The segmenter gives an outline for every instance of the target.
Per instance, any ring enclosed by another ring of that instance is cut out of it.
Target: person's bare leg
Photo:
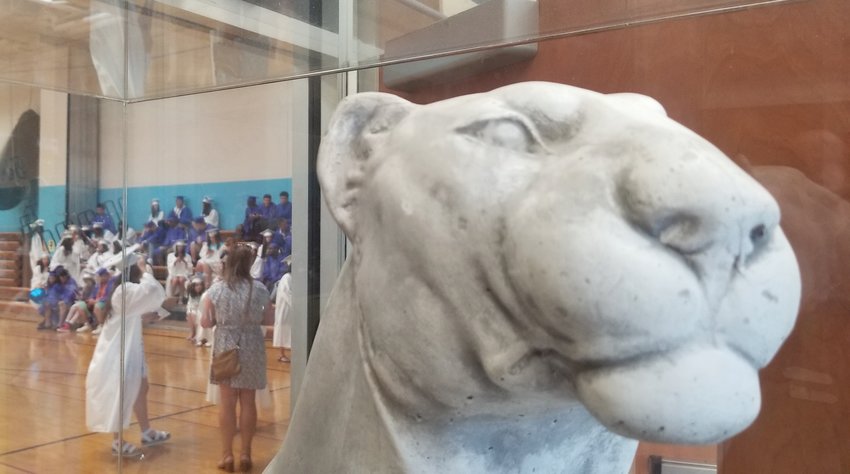
[[[141,384],[139,388],[139,392],[133,407],[134,413],[141,429],[142,433],[146,432],[150,427],[148,415],[147,398],[149,387],[147,378],[142,378]]]
[[[196,337],[196,325],[197,321],[194,313],[186,313],[186,321],[188,326],[190,330],[190,336],[186,339],[193,342]]]
[[[240,409],[240,420],[239,424],[241,439],[241,457],[251,459],[251,450],[252,440],[256,430],[257,418],[257,412],[255,398],[256,391],[248,389],[241,389],[239,397]]]
[[[95,318],[98,326],[102,325],[104,323],[105,317],[104,311],[103,308],[98,305],[95,305],[94,312]]]
[[[233,452],[232,445],[236,430],[236,410],[238,391],[232,388],[226,383],[220,383],[219,386],[220,391],[219,420],[222,454],[224,461],[228,458],[233,458]]]

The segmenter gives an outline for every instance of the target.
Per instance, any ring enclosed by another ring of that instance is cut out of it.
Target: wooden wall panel
[[[850,125],[850,3],[845,0],[807,0],[540,42],[538,55],[527,63],[455,82],[430,84],[412,93],[398,93],[414,102],[424,103],[526,80],[541,80],[565,83],[604,92],[634,91],[653,96],[664,104],[670,116],[700,133],[760,179],[776,196],[783,210],[783,224],[800,262],[804,285],[803,304],[796,328],[773,362],[762,372],[763,410],[753,426],[722,445],[718,456],[721,474],[850,473],[850,271]],[[540,0],[542,17],[550,28],[566,10],[558,0]]]

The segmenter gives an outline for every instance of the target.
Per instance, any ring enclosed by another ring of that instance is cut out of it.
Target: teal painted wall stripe
[[[166,215],[173,208],[175,195],[183,195],[194,216],[198,216],[201,211],[203,196],[208,195],[213,199],[213,204],[220,217],[220,227],[224,229],[233,229],[243,221],[246,200],[249,195],[256,195],[259,203],[263,194],[271,194],[274,203],[278,203],[278,196],[281,191],[290,192],[290,200],[294,199],[292,195],[292,178],[279,178],[275,179],[231,182],[199,183],[160,186],[134,187],[128,188],[128,224],[135,229],[141,229],[149,216],[151,199],[159,198],[161,206]],[[113,200],[117,205],[122,194],[121,188],[108,188],[98,190],[98,201]]]

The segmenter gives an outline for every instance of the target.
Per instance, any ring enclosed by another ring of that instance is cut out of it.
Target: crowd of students
[[[143,451],[120,435],[122,426],[126,432],[132,413],[138,422],[142,449],[171,440],[171,433],[151,428],[147,407],[148,380],[142,340],[142,325],[168,316],[181,303],[185,304],[190,342],[220,352],[227,349],[234,327],[228,326],[225,300],[216,296],[251,264],[245,279],[254,280],[263,313],[257,324],[271,324],[270,314],[274,312],[272,346],[280,348],[279,362],[289,362],[286,351],[290,346],[289,315],[291,300],[289,269],[293,244],[290,229],[291,209],[287,193],[281,193],[279,205],[270,205],[270,195],[264,195],[262,206],[250,197],[243,222],[237,229],[237,238],[222,239],[212,200],[205,196],[203,213],[194,219],[180,195],[175,200],[175,208],[166,216],[154,199],[149,216],[140,235],[129,229],[124,237],[101,204],[90,226],[68,226],[54,252],[50,252],[44,238],[43,220],[32,223],[29,250],[32,275],[30,296],[42,317],[37,329],[65,332],[91,332],[99,337],[86,376],[86,426],[92,431],[113,433],[111,452],[120,457],[139,457]],[[251,470],[251,426],[256,424],[255,390],[266,394],[264,329],[256,325],[255,334],[245,326],[234,330],[255,338],[260,366],[242,372],[254,375],[247,386],[242,374],[228,380],[209,383],[207,399],[221,405],[222,414],[236,411],[231,399],[240,397],[242,445],[240,469]],[[232,444],[235,426],[222,422],[221,435],[225,458],[219,468],[234,471]],[[167,276],[164,285],[154,278],[153,265],[167,266]],[[127,396],[121,405],[117,388],[123,381]],[[225,320],[219,328],[217,319]],[[220,308],[212,312],[213,303]]]
[[[209,344],[210,336],[199,325],[198,306],[205,291],[221,273],[228,251],[241,242],[252,247],[255,256],[250,275],[266,286],[275,299],[277,284],[289,270],[292,242],[290,227],[291,209],[288,193],[280,192],[278,204],[273,204],[268,193],[258,206],[255,196],[249,196],[243,221],[236,229],[236,237],[223,241],[218,225],[219,217],[209,197],[204,196],[201,213],[195,218],[182,196],[176,196],[174,206],[166,216],[156,199],[152,200],[150,213],[140,234],[129,228],[124,238],[103,205],[98,204],[90,226],[67,226],[54,253],[50,253],[43,237],[44,220],[32,222],[29,254],[32,273],[31,288],[38,297],[39,314],[43,317],[37,328],[41,330],[54,329],[61,332],[99,332],[108,313],[109,297],[120,273],[113,263],[122,257],[124,246],[138,245],[153,275],[152,266],[165,266],[168,271],[164,286],[167,297],[173,296],[186,305],[187,323],[191,326],[189,340],[200,346]]]

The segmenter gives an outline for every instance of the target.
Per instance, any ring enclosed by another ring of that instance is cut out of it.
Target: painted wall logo
[[[30,196],[36,194],[38,183],[38,172],[40,121],[39,115],[32,110],[28,110],[22,114],[2,150],[0,154],[0,210],[8,210],[14,208]]]

